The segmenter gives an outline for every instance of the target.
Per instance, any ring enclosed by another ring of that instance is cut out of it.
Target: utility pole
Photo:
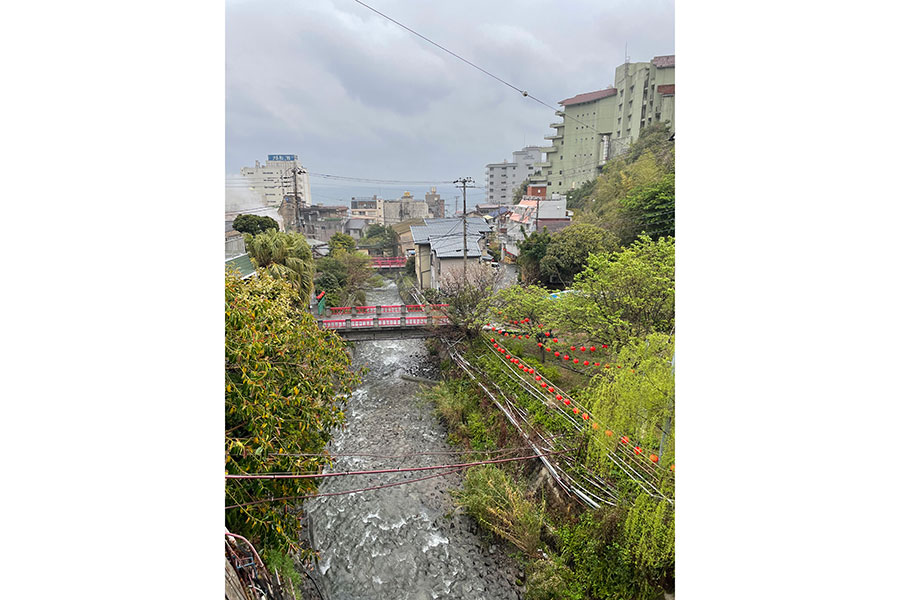
[[[291,173],[293,181],[293,195],[295,203],[295,222],[297,226],[297,230],[302,232],[301,221],[301,203],[298,194],[298,188],[297,175],[307,173],[302,167],[296,167],[296,159],[294,159],[292,168],[291,169]]]
[[[474,180],[470,177],[461,177],[454,181],[455,184],[462,184],[456,187],[462,187],[463,193],[463,213],[462,217],[463,233],[463,279],[466,286],[468,282],[467,277],[467,219],[466,215],[467,211],[466,204],[466,190],[468,184],[473,184]]]
[[[299,201],[297,193],[297,172],[296,159],[294,159],[292,168],[293,180],[293,190],[296,207],[299,216]]]

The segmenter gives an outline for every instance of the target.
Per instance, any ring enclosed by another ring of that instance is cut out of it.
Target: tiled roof
[[[558,104],[565,106],[579,104],[593,101],[607,97],[614,96],[617,92],[616,88],[608,88],[608,89],[596,91],[588,93],[579,94],[571,98],[560,101]]]
[[[654,57],[651,61],[651,63],[658,68],[662,68],[675,67],[675,55],[665,55]]]

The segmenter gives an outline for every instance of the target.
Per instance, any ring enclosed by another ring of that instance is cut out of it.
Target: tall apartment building
[[[265,165],[261,165],[257,159],[254,167],[242,167],[240,174],[250,180],[252,189],[262,196],[267,206],[278,208],[286,197],[294,197],[294,179],[293,170],[302,166],[296,154],[269,154]],[[310,206],[311,200],[310,186],[308,175],[304,172],[296,176],[297,197],[299,206]]]
[[[563,108],[555,113],[563,119],[550,125],[557,132],[544,137],[552,143],[540,149],[546,157],[534,165],[537,170],[528,180],[535,184],[546,184],[549,192],[565,192],[597,177],[603,164],[609,159],[625,151],[639,136],[642,129],[654,123],[667,121],[674,131],[674,55],[655,57],[647,63],[626,63],[616,68],[615,75],[615,87],[577,95],[558,102]]]
[[[616,88],[611,88],[582,94],[558,102],[564,109],[555,113],[563,119],[550,125],[557,132],[546,137],[552,145],[540,148],[546,157],[543,161],[535,165],[541,172],[530,179],[533,184],[547,184],[548,192],[563,192],[599,176],[601,166],[608,159],[616,107]]]
[[[494,163],[486,165],[485,178],[486,194],[485,201],[490,204],[512,204],[514,191],[531,175],[535,172],[536,168],[535,164],[541,161],[541,148],[537,146],[526,146],[522,150],[513,152],[513,161],[509,162],[505,160],[501,163]]]
[[[670,127],[674,132],[675,122],[674,97],[675,93],[675,55],[656,56],[648,63],[626,63],[616,68],[615,75],[615,86],[618,91],[617,115],[612,154],[614,156],[624,152],[630,144],[637,140],[643,128],[654,123],[668,122]]]

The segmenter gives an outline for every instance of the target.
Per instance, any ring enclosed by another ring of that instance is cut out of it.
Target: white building
[[[505,161],[501,163],[494,163],[486,165],[485,177],[486,195],[486,202],[492,204],[511,204],[513,200],[513,194],[525,179],[535,172],[534,164],[541,161],[541,149],[537,146],[527,146],[521,150],[513,153],[513,162]]]
[[[261,165],[257,160],[254,167],[243,167],[239,173],[250,181],[250,189],[259,193],[263,198],[267,206],[278,208],[282,204],[285,196],[294,196],[294,169],[302,168],[299,158],[293,154],[269,154],[265,165]],[[311,206],[311,197],[309,179],[305,171],[296,175],[297,194],[300,206]]]

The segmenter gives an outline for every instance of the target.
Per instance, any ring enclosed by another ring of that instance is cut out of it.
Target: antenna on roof
[[[627,40],[625,43],[625,62],[627,65],[630,61],[630,57],[628,55],[627,44]]]

